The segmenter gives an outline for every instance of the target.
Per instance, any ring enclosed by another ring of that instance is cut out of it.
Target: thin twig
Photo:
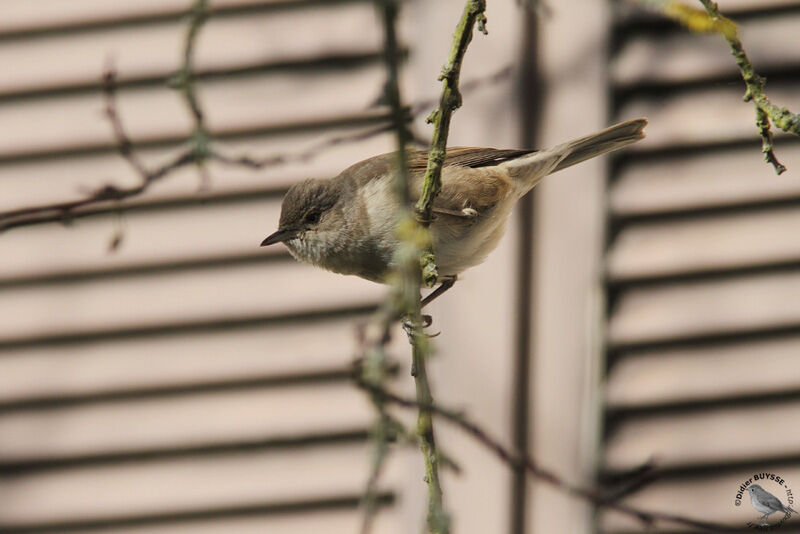
[[[370,398],[378,415],[371,432],[371,441],[373,450],[371,471],[362,500],[363,516],[361,534],[367,534],[371,532],[375,517],[378,510],[379,498],[378,484],[389,450],[390,429],[392,421],[386,410],[384,400],[379,396],[371,394]],[[388,337],[388,329],[391,322],[387,313],[383,313],[377,321],[381,326],[382,334],[376,342],[367,342],[366,334],[363,329],[360,333],[361,343],[363,350],[361,358],[362,364],[359,370],[359,379],[377,389],[382,388],[387,376],[386,341]]]
[[[675,514],[645,510],[621,502],[620,498],[628,493],[614,496],[595,488],[581,486],[567,482],[552,471],[540,466],[524,452],[512,452],[478,425],[470,421],[460,412],[443,408],[434,404],[423,406],[433,414],[454,424],[483,445],[512,468],[522,468],[531,476],[563,492],[589,502],[598,507],[610,509],[638,520],[648,526],[658,522],[664,522],[716,532],[729,532],[740,531],[740,528],[699,520]],[[356,378],[357,384],[371,395],[382,397],[384,402],[389,402],[404,408],[417,409],[421,408],[419,400],[403,397],[382,389],[378,389]]]
[[[108,202],[126,200],[146,192],[151,183],[164,178],[174,170],[196,162],[197,153],[194,147],[187,148],[157,170],[149,171],[134,154],[134,144],[124,129],[116,108],[116,73],[110,68],[103,74],[103,83],[106,113],[112,125],[116,149],[142,179],[143,187],[123,188],[109,184],[79,199],[31,206],[0,212],[0,231],[20,227],[49,222],[69,222],[81,217],[94,215],[99,210],[89,209]],[[378,126],[356,132],[328,137],[301,151],[283,153],[260,159],[247,156],[231,157],[209,147],[208,159],[228,165],[242,166],[254,169],[260,169],[295,163],[305,163],[333,148],[370,139],[393,129],[392,123],[388,122]],[[488,85],[492,85],[507,79],[513,71],[509,65],[487,76],[480,77],[462,84],[463,92],[476,90]],[[424,99],[410,106],[407,113],[409,121],[424,114],[437,102],[432,99]],[[117,208],[123,213],[127,206],[121,203]]]
[[[258,158],[248,156],[230,157],[212,151],[211,157],[221,162],[234,165],[239,165],[256,169],[260,169],[292,163],[306,163],[327,150],[343,145],[363,141],[393,130],[394,126],[392,122],[387,122],[378,126],[353,133],[338,135],[324,139],[299,152],[290,152]],[[465,94],[476,90],[488,85],[493,85],[509,78],[513,71],[513,67],[507,65],[490,74],[479,77],[461,84],[461,92]],[[410,122],[426,113],[440,101],[436,98],[420,100],[410,105],[405,112],[406,122]]]
[[[95,190],[85,197],[77,200],[58,202],[6,211],[0,214],[0,231],[29,224],[38,217],[47,217],[64,222],[71,222],[73,211],[90,205],[112,201],[117,202],[143,194],[155,183],[177,169],[193,162],[195,157],[191,150],[182,152],[158,168],[151,170],[140,160],[133,149],[133,145],[123,125],[116,106],[116,71],[110,66],[103,75],[104,111],[111,125],[117,150],[141,179],[138,185],[127,187],[122,187],[111,184],[107,184]]]
[[[427,121],[434,124],[433,138],[429,152],[426,171],[423,181],[421,195],[416,205],[417,216],[424,226],[430,225],[434,201],[441,189],[441,173],[445,158],[451,115],[462,103],[462,97],[458,85],[464,55],[473,35],[473,30],[476,24],[481,32],[486,33],[485,0],[467,0],[463,13],[454,33],[451,49],[446,63],[439,78],[443,83],[443,88],[438,109],[431,113]],[[428,287],[432,287],[439,278],[433,250],[429,249],[422,255],[422,279]]]
[[[169,81],[170,85],[181,92],[194,122],[194,127],[192,137],[192,144],[196,154],[195,162],[202,173],[204,173],[203,164],[210,154],[210,139],[205,123],[205,116],[198,98],[194,65],[196,46],[200,31],[208,19],[209,15],[209,9],[208,0],[195,0],[190,12],[190,16],[183,47],[183,61],[180,69]]]

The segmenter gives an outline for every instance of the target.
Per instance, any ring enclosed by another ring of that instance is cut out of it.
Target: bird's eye
[[[311,212],[306,215],[304,220],[306,223],[313,224],[319,222],[320,218],[320,213],[315,211],[316,212]]]

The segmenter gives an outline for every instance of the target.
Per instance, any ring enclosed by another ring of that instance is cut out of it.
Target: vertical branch
[[[433,256],[431,235],[428,229],[434,200],[441,188],[441,171],[445,158],[451,113],[462,104],[458,87],[461,65],[475,25],[485,34],[485,0],[468,0],[455,34],[448,60],[439,79],[445,82],[439,108],[428,119],[434,123],[434,135],[423,185],[422,195],[414,210],[411,205],[411,186],[407,163],[406,147],[409,137],[399,86],[399,65],[400,51],[396,34],[399,0],[374,0],[381,11],[385,33],[384,54],[387,72],[386,99],[392,110],[392,120],[397,139],[397,155],[394,188],[401,210],[397,232],[399,242],[394,259],[395,268],[390,279],[392,290],[377,319],[383,334],[373,345],[379,350],[365,350],[364,369],[372,369],[372,375],[362,374],[361,381],[369,386],[371,391],[379,390],[380,373],[375,374],[376,365],[385,365],[384,350],[392,317],[403,317],[405,329],[412,347],[412,374],[415,378],[418,410],[417,430],[424,459],[428,498],[427,524],[430,534],[446,534],[450,532],[449,517],[444,508],[439,473],[439,459],[434,436],[432,412],[433,399],[425,363],[431,351],[429,339],[423,332],[419,290],[424,278],[426,284],[433,285],[438,278]],[[373,394],[371,400],[380,414],[373,433],[375,456],[366,498],[368,505],[386,453],[388,436],[387,425],[389,421],[383,405],[384,399]],[[374,506],[367,506],[362,532],[368,532],[374,515]]]
[[[420,257],[424,250],[429,250],[431,245],[430,233],[416,221],[411,205],[411,193],[410,178],[407,165],[406,146],[409,136],[399,88],[399,66],[400,50],[396,32],[399,0],[375,0],[381,11],[385,34],[384,52],[387,74],[386,99],[392,110],[392,120],[397,140],[397,155],[394,188],[401,210],[397,232],[399,241],[394,260],[396,268],[391,277],[392,291],[383,309],[384,335],[380,343],[386,344],[391,320],[396,317],[403,317],[413,354],[412,366],[420,405],[417,428],[424,460],[429,497],[427,520],[429,532],[433,534],[449,534],[449,518],[444,509],[439,474],[439,459],[435,444],[431,412],[427,407],[432,403],[432,397],[425,367],[425,361],[430,351],[430,344],[422,329],[419,291],[421,284]],[[373,474],[377,475],[386,452],[387,428],[388,421],[381,399],[373,396],[373,401],[380,414],[374,431],[376,460],[373,466]],[[369,529],[371,513],[368,507],[365,518],[364,531]]]
[[[443,82],[443,88],[438,109],[431,113],[426,122],[434,123],[434,131],[420,197],[416,205],[417,216],[424,226],[428,226],[432,219],[432,212],[434,201],[441,189],[441,173],[446,155],[446,147],[452,113],[461,106],[462,100],[458,86],[461,68],[466,49],[472,38],[474,26],[477,24],[479,31],[486,34],[485,0],[467,0],[463,13],[454,33],[451,49],[447,60],[438,79]],[[423,281],[429,286],[434,285],[438,277],[433,251],[429,248],[422,258]]]
[[[425,478],[428,488],[428,502],[427,521],[429,532],[433,534],[449,534],[449,517],[444,509],[442,490],[439,475],[439,462],[430,407],[434,403],[425,365],[431,349],[429,340],[422,331],[419,292],[423,279],[427,285],[433,285],[438,277],[433,255],[431,234],[426,227],[430,225],[433,203],[441,188],[441,171],[445,158],[450,119],[453,111],[461,105],[461,96],[458,87],[462,61],[476,24],[485,33],[485,0],[468,0],[455,32],[449,57],[440,77],[444,84],[439,109],[428,118],[434,125],[434,133],[420,199],[416,206],[416,214],[422,225],[417,223],[410,206],[410,191],[405,149],[408,137],[399,94],[397,59],[399,50],[396,39],[397,0],[382,0],[386,38],[386,58],[388,71],[387,100],[392,107],[394,124],[398,137],[398,184],[396,188],[404,210],[398,230],[400,241],[396,259],[399,271],[396,281],[398,308],[406,318],[406,331],[412,346],[412,373],[415,379],[417,399],[419,403],[417,426],[425,468]]]
[[[421,404],[418,414],[417,429],[425,466],[425,478],[428,488],[428,505],[427,520],[429,532],[433,534],[445,534],[449,532],[449,518],[443,507],[443,499],[439,476],[439,461],[434,438],[432,415],[424,406],[433,402],[425,364],[431,346],[426,335],[422,332],[419,289],[421,284],[420,257],[424,250],[429,248],[428,234],[415,220],[411,207],[410,184],[406,156],[406,146],[409,136],[400,96],[398,59],[400,50],[397,42],[396,27],[399,4],[397,0],[381,0],[383,11],[383,21],[385,29],[385,55],[388,74],[386,86],[387,100],[392,109],[393,124],[397,135],[397,172],[395,180],[395,190],[403,210],[399,231],[401,243],[397,252],[398,267],[400,271],[397,282],[400,312],[406,319],[407,331],[412,348],[412,373],[415,377],[417,397]]]
[[[429,529],[432,534],[449,533],[449,517],[444,509],[442,492],[439,474],[439,455],[437,451],[434,433],[432,412],[429,407],[433,405],[433,400],[428,379],[426,367],[426,359],[430,352],[430,344],[428,338],[417,328],[412,335],[413,342],[412,373],[415,379],[416,391],[416,397],[419,404],[418,410],[417,429],[424,461],[425,473],[425,478],[428,488],[428,505],[427,518]]]

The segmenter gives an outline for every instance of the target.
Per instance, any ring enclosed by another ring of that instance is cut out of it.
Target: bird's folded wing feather
[[[477,147],[452,147],[447,149],[442,178],[442,190],[435,202],[435,208],[456,213],[466,208],[472,208],[478,211],[491,206],[508,192],[510,185],[500,172],[494,172],[490,168],[506,161],[512,160],[537,151],[532,149],[500,149]],[[384,177],[391,172],[396,153],[387,153],[356,163],[340,174],[358,188],[373,180]],[[416,149],[407,149],[407,164],[412,183],[412,195],[415,200],[419,197],[423,178],[427,167],[428,151]],[[455,167],[473,170],[472,172],[454,173]]]
[[[452,147],[447,150],[442,176],[442,189],[434,204],[434,209],[440,213],[458,213],[467,208],[475,209],[479,213],[494,205],[508,193],[511,187],[505,172],[490,168],[536,151],[529,149],[499,149],[476,147]],[[414,193],[418,195],[426,168],[428,155],[426,151],[417,150],[409,153],[409,171],[415,186]],[[464,168],[466,172],[458,172],[455,166]]]
[[[498,165],[503,162],[518,158],[536,151],[532,149],[499,149],[479,147],[452,147],[447,149],[444,166],[458,166],[472,168],[477,168]],[[410,150],[408,154],[408,164],[410,172],[423,172],[427,169],[428,152],[421,150]]]

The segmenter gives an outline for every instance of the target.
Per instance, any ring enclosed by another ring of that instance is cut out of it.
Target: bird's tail
[[[620,123],[593,134],[512,160],[503,164],[508,170],[512,177],[523,185],[525,191],[531,188],[547,175],[592,158],[621,148],[644,138],[644,129],[648,122],[646,118],[639,118]]]

